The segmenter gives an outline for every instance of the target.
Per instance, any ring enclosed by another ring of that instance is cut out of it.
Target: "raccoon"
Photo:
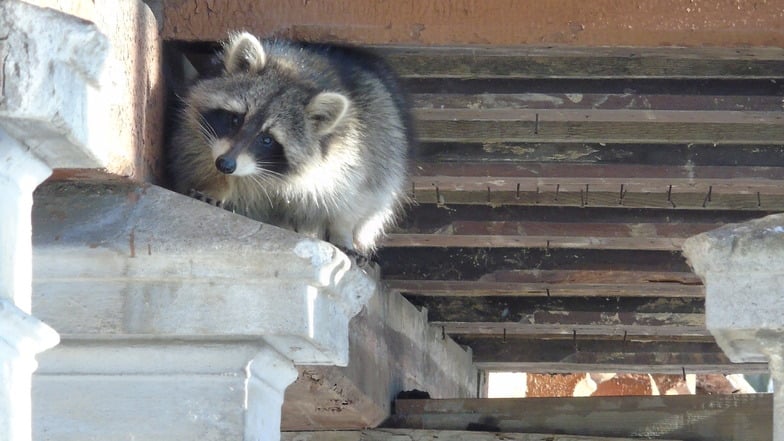
[[[194,191],[212,198],[227,208],[252,218],[327,240],[346,250],[368,257],[407,200],[405,193],[407,153],[413,137],[405,98],[390,67],[379,57],[356,48],[296,42],[282,39],[260,40],[247,32],[231,35],[222,52],[223,73],[219,76],[199,81],[186,94],[180,123],[173,137],[169,160],[175,190],[184,193]]]

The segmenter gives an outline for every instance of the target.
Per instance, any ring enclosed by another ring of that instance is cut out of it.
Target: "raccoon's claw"
[[[191,188],[188,195],[193,198],[211,205],[215,206],[219,208],[223,208],[223,201],[211,197],[201,192]]]

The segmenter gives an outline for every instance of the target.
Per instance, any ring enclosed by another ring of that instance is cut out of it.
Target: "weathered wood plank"
[[[544,163],[448,163],[416,162],[412,167],[412,196],[418,201],[441,204],[546,205],[660,208],[774,210],[784,203],[784,167],[700,166],[675,166],[624,164]]]
[[[492,109],[528,109],[547,110],[551,109],[572,110],[587,110],[660,111],[664,110],[677,111],[703,111],[709,117],[711,112],[723,111],[738,116],[735,112],[781,112],[781,97],[774,95],[696,95],[684,94],[680,95],[625,93],[565,93],[512,93],[506,94],[484,93],[480,94],[460,93],[427,93],[413,94],[410,98],[411,106],[417,111],[430,110],[434,111],[460,109],[478,111],[484,111]],[[665,117],[665,112],[645,113],[651,116],[661,115]]]
[[[390,247],[448,246],[453,247],[514,247],[565,248],[631,249],[644,250],[680,250],[685,239],[691,236],[717,228],[722,224],[717,223],[695,224],[674,224],[638,223],[632,224],[610,223],[545,222],[479,221],[454,221],[438,231],[430,234],[397,232],[389,235],[384,241],[384,245]]]
[[[652,297],[702,297],[704,293],[700,279],[691,272],[624,271],[616,270],[537,270],[500,270],[484,275],[477,281],[453,280],[399,280],[391,279],[386,281],[387,286],[404,293],[428,296],[457,295],[464,296],[500,296],[505,295],[539,297],[546,295],[554,297],[567,296],[578,296],[623,297],[627,296]]]
[[[567,93],[600,94],[630,94],[663,95],[734,96],[740,93],[744,96],[781,96],[784,92],[784,84],[777,80],[733,78],[692,79],[644,78],[576,78],[505,78],[501,79],[487,78],[468,79],[464,78],[402,78],[406,91],[412,94],[426,93],[449,94],[510,94],[531,93],[548,94]]]
[[[594,361],[590,363],[584,360],[578,363],[510,363],[498,362],[476,363],[477,368],[487,371],[544,373],[551,374],[557,373],[570,374],[577,372],[605,372],[646,374],[650,373],[659,374],[681,374],[684,370],[688,374],[714,374],[718,372],[722,374],[765,374],[769,372],[768,364],[764,363],[736,363],[722,364],[713,360],[711,355],[706,356],[689,354],[657,355],[653,364],[651,358],[638,354],[630,353],[624,355],[621,360],[608,361],[603,354],[588,354],[583,358],[596,357]],[[668,357],[668,362],[661,360]],[[703,362],[698,362],[701,357]]]
[[[680,250],[685,238],[649,237],[602,237],[577,235],[571,236],[561,234],[557,237],[537,235],[515,235],[498,233],[494,234],[390,234],[384,241],[384,246],[389,247],[514,247],[541,248],[571,248],[661,250]],[[714,228],[707,228],[703,231],[707,231]]]
[[[537,297],[547,296],[554,297],[691,297],[704,297],[704,289],[701,285],[678,282],[678,274],[674,272],[669,281],[630,283],[617,282],[611,283],[573,283],[527,282],[432,280],[388,280],[384,282],[390,289],[397,290],[405,294],[413,294],[425,296],[439,296],[452,295],[477,297],[492,296]]]
[[[425,51],[418,48],[390,47],[382,50],[401,76],[415,78],[430,77],[455,78],[685,78],[779,78],[784,70],[783,51],[774,49],[751,49],[744,53],[718,48],[693,49],[643,48],[523,48],[476,47],[472,48],[432,48]]]
[[[738,123],[727,121],[714,122],[638,121],[557,119],[552,115],[541,115],[537,123],[535,114],[519,120],[431,119],[418,119],[416,125],[419,138],[427,142],[443,142],[447,141],[470,142],[569,142],[684,143],[762,143],[781,144],[784,140],[783,130],[779,124],[757,123]]]
[[[762,210],[778,212],[784,210],[784,195],[764,193],[768,191],[779,192],[776,188],[767,185],[763,188],[743,187],[750,192],[738,194],[737,190],[733,190],[729,193],[722,193],[708,184],[702,191],[675,193],[676,184],[670,189],[666,185],[662,191],[634,192],[620,187],[615,191],[598,191],[589,185],[589,192],[585,191],[585,185],[562,186],[555,184],[536,191],[441,190],[438,186],[430,190],[414,189],[412,196],[416,202],[435,203],[449,209],[455,205],[472,205],[483,204],[489,207],[517,206],[590,207],[603,207],[657,209],[712,210],[745,210],[755,212]],[[511,179],[498,179],[487,182],[494,184],[512,185]],[[467,184],[472,185],[471,178],[466,178]],[[472,182],[478,187],[485,183]]]
[[[281,433],[281,441],[439,441],[443,440],[458,441],[634,441],[634,438],[598,437],[572,435],[550,434],[516,433],[495,433],[471,431],[392,429],[373,429],[375,430],[353,431],[286,432]]]
[[[659,324],[655,325],[627,324],[606,325],[588,324],[562,324],[558,323],[542,324],[534,324],[511,322],[465,322],[451,321],[445,322],[431,321],[432,325],[440,327],[443,333],[452,336],[463,334],[483,335],[560,336],[622,337],[625,335],[629,338],[641,337],[674,338],[706,338],[711,336],[710,332],[702,325],[677,325],[663,326]],[[698,322],[697,314],[687,318]],[[683,315],[677,318],[682,319]]]
[[[681,328],[704,327],[704,299],[697,298],[590,297],[520,297],[498,296],[469,297],[451,296],[425,296],[409,294],[405,296],[416,306],[427,308],[429,321],[436,326],[445,326],[453,322],[466,324],[475,323],[479,328],[485,324],[496,324],[522,330],[526,327],[553,328],[572,334],[576,328],[595,329],[601,333],[621,327]]]
[[[784,144],[779,145],[683,144],[628,144],[606,143],[538,143],[512,142],[420,142],[415,145],[413,156],[417,161],[426,162],[565,162],[600,164],[634,164],[692,166],[767,166],[784,165]]]
[[[689,373],[763,373],[767,371],[767,363],[749,364],[737,364],[730,361],[715,342],[673,341],[640,341],[621,338],[609,339],[590,339],[579,337],[575,339],[553,339],[488,336],[459,335],[454,337],[457,342],[472,348],[475,366],[485,370],[536,372],[596,372],[600,371],[619,372],[680,374],[685,370]]]
[[[554,431],[591,436],[627,436],[649,439],[675,438],[693,441],[770,441],[772,437],[772,396],[768,394],[734,395],[556,398],[441,400],[396,400],[395,405],[396,413],[389,426],[433,430],[464,430],[470,425],[482,425],[506,432],[529,432],[546,433]]]
[[[784,194],[781,184],[784,179],[784,167],[692,166],[669,166],[630,164],[536,163],[437,163],[420,161],[414,164],[412,181],[417,189],[431,189],[436,185],[442,190],[486,190],[489,186],[491,191],[504,190],[516,190],[519,183],[521,192],[538,188],[542,191],[556,191],[545,186],[559,186],[566,192],[573,187],[584,192],[596,191],[618,190],[622,184],[628,192],[645,192],[668,191],[675,193],[700,191],[712,187],[718,194],[722,191],[748,193],[764,190],[771,194]]]
[[[542,270],[623,271],[642,271],[688,273],[691,271],[680,252],[624,250],[494,248],[443,248],[421,247],[416,249],[394,248],[384,248],[378,251],[378,259],[384,269],[384,277],[388,280],[435,280],[478,281],[487,280],[488,275],[498,271],[527,270],[533,269]]]
[[[620,109],[606,110],[584,109],[553,109],[492,107],[494,108],[413,108],[413,114],[421,127],[426,127],[431,121],[506,122],[514,123],[531,121],[538,122],[533,130],[547,137],[549,123],[563,123],[587,121],[598,123],[623,123],[654,124],[659,128],[668,123],[687,123],[696,125],[707,124],[728,124],[747,125],[758,124],[762,127],[767,125],[776,126],[784,125],[784,116],[781,111],[716,111],[700,109],[696,110],[660,110],[650,109],[638,110]],[[782,140],[782,135],[777,132],[770,132],[778,135],[775,139]],[[422,136],[427,139],[427,132]]]
[[[577,225],[588,223],[598,223],[610,225],[627,225],[634,231],[639,231],[634,225],[651,223],[660,225],[664,228],[680,228],[687,225],[707,225],[715,223],[721,224],[743,222],[756,218],[763,217],[774,212],[762,211],[757,212],[722,210],[702,210],[654,209],[635,209],[626,207],[622,209],[601,207],[516,206],[491,207],[484,205],[456,205],[452,207],[445,207],[421,202],[418,204],[409,206],[396,232],[403,233],[431,233],[436,234],[449,232],[453,222],[496,222],[573,223]],[[667,231],[658,231],[666,236]]]

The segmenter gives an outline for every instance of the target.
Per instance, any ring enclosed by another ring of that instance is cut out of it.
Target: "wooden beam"
[[[784,167],[702,166],[679,166],[616,164],[554,163],[444,163],[416,162],[412,167],[411,183],[414,200],[442,205],[459,204],[517,205],[549,205],[650,208],[775,210],[784,206]]]
[[[514,433],[492,433],[472,431],[391,429],[380,429],[357,431],[329,431],[307,432],[281,432],[281,441],[440,441],[444,440],[459,441],[635,441],[635,438],[599,437],[552,434]]]
[[[486,296],[533,297],[549,296],[554,297],[656,297],[669,298],[692,297],[705,297],[702,285],[678,282],[679,274],[675,273],[664,277],[661,282],[650,282],[628,283],[621,282],[593,283],[512,282],[425,280],[387,280],[386,285],[390,288],[406,294],[413,294],[427,296],[444,296],[449,295],[481,297]]]
[[[411,94],[429,93],[442,94],[498,94],[511,95],[524,93],[549,95],[563,93],[597,94],[601,95],[612,94],[617,95],[632,94],[657,95],[720,96],[738,96],[741,90],[743,96],[781,96],[783,86],[778,80],[745,78],[741,77],[735,78],[632,78],[621,76],[610,78],[582,77],[577,76],[565,78],[455,78],[433,77],[407,77],[401,78],[406,90]],[[198,45],[188,44],[193,47]]]
[[[452,234],[444,235],[422,234],[391,234],[384,241],[385,247],[494,247],[561,248],[633,249],[642,250],[680,250],[685,238],[649,237],[598,237],[594,235],[564,235],[565,230],[557,236],[494,234]],[[708,231],[714,227],[706,227],[704,231]],[[483,228],[490,229],[494,226],[484,226]]]
[[[720,95],[676,94],[606,93],[516,93],[421,93],[410,95],[411,107],[420,112],[448,110],[476,111],[521,109],[582,111],[593,110],[615,111],[624,110],[624,116],[642,111],[657,111],[661,117],[668,114],[660,111],[709,111],[719,115],[719,111],[728,112],[723,114],[740,116],[737,112],[768,112],[781,112],[781,97],[774,95]],[[645,113],[651,117],[658,113]],[[769,119],[772,114],[762,114]],[[602,115],[598,111],[591,114]],[[695,115],[691,113],[690,120]],[[706,116],[712,115],[706,112]]]
[[[516,190],[519,183],[521,190],[529,191],[539,187],[541,191],[554,191],[557,184],[564,191],[597,191],[617,191],[622,184],[628,192],[658,192],[685,193],[698,192],[712,187],[716,193],[726,192],[753,193],[764,190],[767,194],[784,195],[781,183],[784,179],[784,167],[768,166],[747,167],[727,166],[682,166],[678,167],[654,165],[625,164],[525,163],[437,163],[420,161],[415,164],[412,180],[416,189],[431,189],[436,185],[442,190],[458,190],[469,191],[486,190],[489,186],[491,191]]]
[[[413,157],[420,162],[523,162],[569,162],[599,164],[634,164],[690,166],[761,166],[784,165],[784,144],[724,144],[720,145],[692,143],[680,144],[673,143],[657,144],[631,143],[591,143],[577,142],[565,143],[490,141],[476,142],[419,142],[414,147]]]
[[[669,235],[669,228],[700,228],[699,225],[738,223],[765,216],[774,212],[761,211],[757,212],[724,210],[694,210],[662,209],[638,209],[625,207],[610,207],[516,206],[493,207],[485,205],[458,205],[446,207],[431,203],[422,202],[408,207],[395,233],[404,234],[446,234],[452,231],[452,223],[464,222],[511,223],[517,222],[574,224],[595,223],[609,225],[627,226],[631,231],[640,231],[634,226],[640,224],[658,224],[657,231],[661,236]]]
[[[566,122],[589,121],[607,123],[628,123],[651,124],[658,128],[667,123],[718,124],[755,124],[776,126],[784,124],[784,116],[780,116],[781,111],[717,111],[705,109],[679,110],[635,109],[582,109],[544,108],[484,107],[472,106],[467,108],[458,107],[448,108],[440,107],[414,108],[413,112],[419,121],[421,126],[430,121],[516,122],[536,121],[537,114],[539,119],[538,132],[545,136],[550,122]],[[772,131],[778,135],[775,139],[782,140],[782,135]],[[428,139],[426,131],[423,139]]]
[[[520,247],[543,248],[587,248],[610,249],[662,250],[680,251],[685,238],[717,228],[722,225],[718,223],[692,224],[648,223],[622,224],[623,223],[568,222],[458,221],[454,221],[436,233],[392,233],[385,239],[384,245],[390,247],[419,247],[423,246],[458,247]]]
[[[684,297],[695,298],[704,296],[704,290],[700,279],[691,272],[672,272],[595,270],[502,270],[487,274],[476,281],[456,280],[402,280],[388,279],[385,284],[390,288],[406,294],[426,296],[469,296],[473,297],[494,296],[535,297],[572,297],[576,296],[591,297]]]
[[[704,325],[672,325],[664,326],[660,325],[620,324],[613,325],[581,324],[562,324],[558,323],[542,324],[532,324],[512,322],[465,322],[451,321],[447,322],[431,321],[432,325],[440,329],[443,334],[453,336],[464,334],[478,335],[482,334],[489,335],[549,336],[560,336],[622,337],[626,334],[628,338],[646,337],[673,338],[707,338],[712,336]],[[698,321],[699,317],[695,315],[691,317],[694,321]]]
[[[449,248],[422,247],[414,249],[396,248],[384,248],[378,251],[378,259],[384,270],[384,277],[388,280],[437,280],[480,281],[497,271],[536,270],[632,271],[642,271],[688,273],[692,271],[679,252],[624,250],[496,248]]]
[[[413,47],[386,48],[383,53],[396,68],[400,76],[411,78],[423,78],[430,77],[467,79],[486,78],[593,78],[601,79],[620,78],[665,78],[682,79],[705,78],[780,78],[784,65],[784,50],[773,48],[754,48],[741,53],[719,48],[684,49],[676,48],[555,48],[519,47],[513,48],[485,47],[477,48],[443,47],[424,50]]]
[[[441,190],[438,185],[432,184],[430,189],[414,188],[413,198],[416,202],[436,203],[447,208],[457,205],[473,205],[484,204],[490,207],[513,206],[602,207],[661,209],[665,208],[695,210],[745,210],[756,213],[761,210],[778,212],[784,210],[784,195],[763,193],[769,190],[775,192],[780,191],[766,184],[765,189],[749,187],[749,193],[738,193],[736,189],[726,193],[720,193],[708,185],[702,191],[675,193],[665,184],[662,191],[642,192],[635,192],[619,186],[615,191],[590,189],[590,184],[563,186],[559,184],[553,184],[538,190],[500,191],[474,190],[470,191],[454,190]],[[512,181],[513,179],[489,180],[485,181],[466,178],[466,184],[477,187],[490,183],[500,183]],[[589,192],[585,191],[585,185],[589,186]],[[629,182],[635,182],[630,178]]]
[[[635,438],[599,437],[552,434],[514,433],[494,433],[471,431],[432,430],[392,429],[380,429],[357,431],[335,431],[329,432],[325,431],[311,432],[281,432],[281,441],[440,441],[444,440],[459,441],[635,441]]]
[[[518,297],[496,296],[470,297],[405,295],[414,305],[427,308],[429,322],[437,326],[453,323],[475,323],[480,326],[485,323],[521,328],[528,327],[554,327],[570,333],[578,327],[613,330],[617,327],[705,327],[705,301],[699,298],[677,298],[663,297],[659,298],[625,297]]]
[[[541,114],[537,123],[535,113],[521,116],[514,120],[478,120],[466,115],[439,115],[434,118],[418,113],[417,130],[422,141],[498,142],[504,141],[527,142],[594,142],[689,143],[766,143],[781,144],[784,140],[781,125],[767,121],[753,122],[733,122],[727,119],[703,122],[693,121],[686,122],[672,121],[632,121],[604,120],[588,115],[581,120],[572,114],[573,119],[562,119],[549,112]],[[488,117],[499,118],[496,114]]]
[[[694,341],[634,340],[626,338],[598,339],[579,337],[575,339],[563,338],[559,339],[525,338],[514,336],[507,337],[458,335],[454,340],[472,348],[475,365],[480,369],[500,371],[543,372],[624,372],[681,374],[685,371],[689,373],[765,373],[768,369],[766,363],[732,363],[715,342]]]
[[[470,425],[480,425],[504,432],[533,432],[540,433],[557,432],[588,436],[624,436],[649,439],[673,438],[694,441],[736,441],[739,435],[747,441],[763,441],[772,439],[772,410],[773,402],[771,394],[729,395],[675,396],[647,396],[567,398],[484,399],[444,400],[396,400],[395,405],[396,413],[389,426],[417,429],[440,430],[465,430]]]

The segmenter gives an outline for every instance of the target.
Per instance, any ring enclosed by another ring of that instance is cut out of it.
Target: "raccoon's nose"
[[[232,174],[236,169],[237,165],[235,159],[224,157],[226,156],[219,156],[216,160],[215,164],[217,169],[221,172],[225,174]]]

